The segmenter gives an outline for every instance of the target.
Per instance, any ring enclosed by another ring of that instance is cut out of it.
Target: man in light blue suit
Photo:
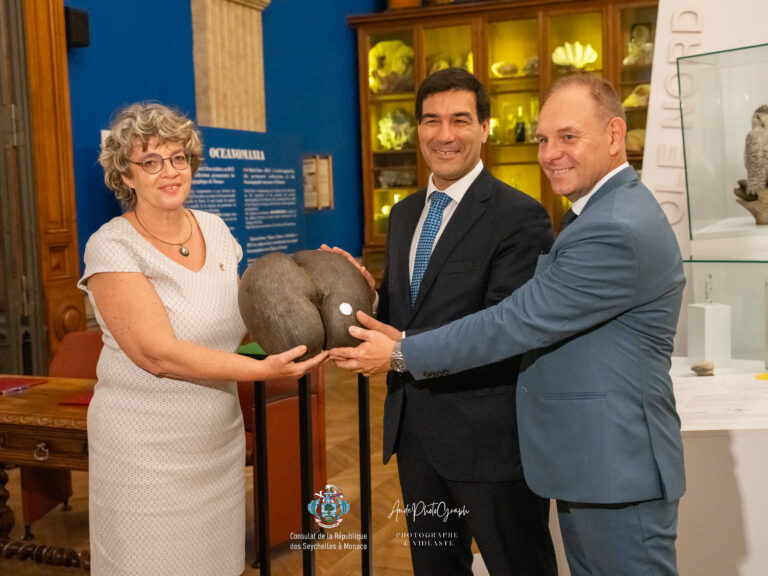
[[[678,502],[685,490],[682,441],[669,370],[684,281],[678,244],[662,209],[625,160],[626,121],[619,97],[609,83],[586,73],[565,77],[554,85],[541,109],[538,128],[539,161],[555,192],[570,199],[576,218],[559,234],[550,253],[540,257],[534,278],[497,305],[434,330],[401,338],[401,334],[361,313],[357,317],[373,331],[352,327],[352,334],[363,340],[360,346],[332,351],[338,365],[367,374],[386,370],[409,371],[416,379],[444,376],[525,352],[518,381],[517,414],[524,476],[531,489],[540,496],[557,499],[561,530],[572,576],[662,576],[677,575],[675,546]]]

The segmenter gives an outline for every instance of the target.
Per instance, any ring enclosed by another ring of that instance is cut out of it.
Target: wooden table
[[[50,377],[45,384],[36,385],[22,392],[0,395],[0,556],[9,557],[18,554],[20,559],[32,558],[38,562],[55,565],[89,567],[89,553],[31,542],[22,542],[11,540],[9,534],[14,525],[14,512],[7,506],[8,492],[5,487],[8,477],[2,464],[15,464],[86,471],[88,467],[87,420],[87,406],[58,404],[65,399],[92,391],[96,380]]]

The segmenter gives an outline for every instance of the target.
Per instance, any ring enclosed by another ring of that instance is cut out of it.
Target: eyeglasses
[[[171,157],[165,158],[157,154],[148,154],[142,162],[129,162],[142,167],[145,172],[149,174],[154,174],[158,173],[163,169],[165,160],[169,160],[173,168],[180,171],[186,169],[190,165],[192,154],[186,151],[174,153]]]

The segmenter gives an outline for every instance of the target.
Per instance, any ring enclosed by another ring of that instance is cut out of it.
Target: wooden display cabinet
[[[629,131],[628,152],[631,165],[641,168],[658,1],[615,2],[608,0],[551,0],[547,1],[497,0],[493,1],[447,4],[349,17],[348,22],[358,32],[365,243],[363,249],[364,264],[380,281],[383,265],[389,211],[394,203],[426,185],[429,171],[418,151],[417,127],[414,112],[416,87],[430,73],[450,65],[470,69],[487,87],[491,98],[491,133],[482,153],[484,164],[498,178],[539,200],[549,213],[556,228],[570,203],[552,192],[538,165],[535,135],[540,103],[550,86],[560,75],[588,71],[609,79],[624,99]],[[567,58],[553,61],[555,51]],[[583,60],[567,64],[580,54]]]

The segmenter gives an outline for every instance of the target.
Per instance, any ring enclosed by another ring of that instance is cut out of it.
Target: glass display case
[[[585,13],[561,14],[550,17],[548,23],[548,45],[547,52],[550,56],[551,61],[550,74],[552,83],[564,74],[582,71],[602,75],[604,60],[603,37],[603,21],[602,12],[583,12]]]
[[[552,82],[564,74],[588,71],[607,77],[625,98],[633,94],[637,87],[650,82],[649,42],[646,35],[655,33],[657,1],[555,0],[522,3],[512,0],[476,3],[450,3],[350,17],[349,24],[357,29],[360,76],[360,102],[365,238],[363,249],[364,265],[380,280],[389,213],[394,203],[426,185],[429,171],[418,151],[417,128],[414,116],[416,88],[429,73],[451,65],[471,70],[488,89],[491,99],[490,137],[481,154],[484,164],[496,177],[539,200],[549,213],[556,230],[570,202],[553,193],[538,164],[535,137],[540,104]],[[630,162],[640,168],[647,102],[636,102],[626,107],[630,128],[643,131],[635,154],[630,150]],[[642,47],[646,52],[633,51],[634,44]]]
[[[639,173],[642,167],[642,162],[645,145],[646,128],[656,25],[656,17],[657,11],[655,6],[634,6],[620,10],[620,28],[621,38],[620,45],[622,49],[619,81],[616,87],[622,99],[627,121],[627,132],[626,143],[628,160]]]
[[[678,58],[677,62],[690,235],[690,258],[685,264],[689,305],[684,312],[688,315],[687,340],[703,337],[692,328],[691,317],[709,307],[725,309],[728,315],[728,323],[714,323],[708,330],[715,332],[728,331],[732,359],[768,361],[766,345],[768,300],[768,221],[759,224],[760,204],[768,205],[768,151],[768,123],[768,85],[763,78],[768,61],[768,44]],[[758,170],[758,177],[750,181]]]
[[[367,131],[372,162],[365,176],[367,186],[372,192],[366,205],[367,225],[374,237],[386,236],[389,211],[393,204],[416,190],[418,179],[417,170],[417,127],[414,115],[414,91],[415,83],[413,30],[371,35],[367,41],[368,117],[370,125]]]
[[[768,64],[768,44],[678,58],[677,62],[687,191],[691,252],[693,259],[768,260],[768,94],[768,84],[765,80],[765,71]]]
[[[524,19],[489,22],[487,35],[488,53],[487,85],[491,100],[490,136],[488,145],[491,170],[496,177],[541,201],[541,173],[537,160],[537,147],[534,136],[538,119],[540,91],[539,62],[538,21],[534,17]]]
[[[472,48],[471,25],[442,26],[424,29],[425,75],[450,67],[459,67],[474,73],[474,56]]]
[[[748,360],[768,360],[768,351],[766,347],[766,312],[768,308],[768,256],[764,261],[690,260],[683,263],[687,282],[688,300],[696,305],[716,304],[728,307],[730,319],[730,354],[733,359]],[[687,348],[674,351],[676,355],[687,356]],[[713,330],[721,332],[725,327],[721,325],[714,325]],[[689,330],[687,336],[688,341],[696,335]],[[691,318],[690,305],[685,312]]]
[[[602,77],[605,58],[603,36],[603,11],[587,11],[552,15],[547,21],[548,41],[546,52],[549,56],[546,67],[549,71],[549,86],[562,76],[586,71]],[[570,202],[563,196],[553,198],[553,202],[558,204],[558,211],[564,213],[570,206]]]

